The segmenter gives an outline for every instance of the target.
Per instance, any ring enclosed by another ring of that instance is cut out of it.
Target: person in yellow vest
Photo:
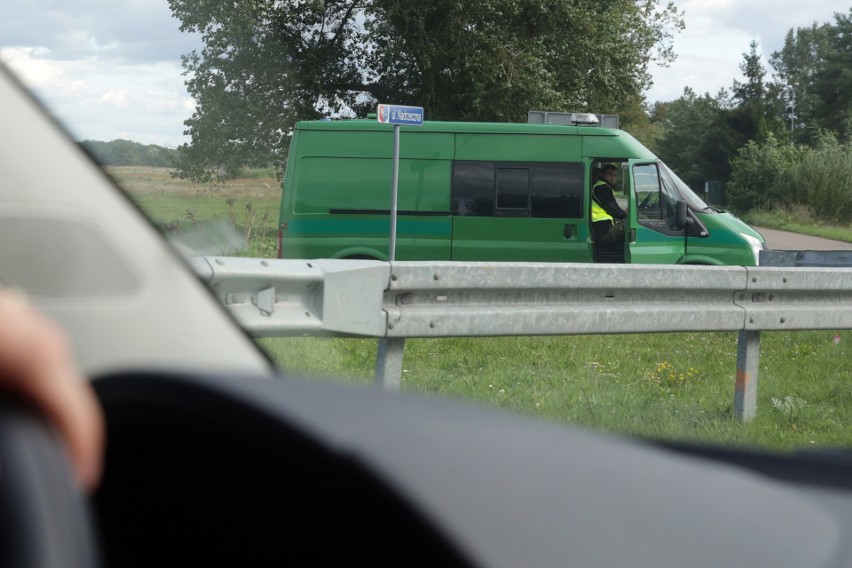
[[[605,251],[610,253],[608,256],[610,261],[623,262],[623,247],[625,236],[623,220],[627,217],[627,213],[620,207],[615,198],[613,188],[617,178],[618,167],[613,164],[607,164],[601,170],[596,171],[597,175],[592,190],[591,218],[596,248],[599,252]]]

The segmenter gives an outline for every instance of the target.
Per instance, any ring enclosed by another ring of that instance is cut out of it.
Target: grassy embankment
[[[554,421],[578,424],[600,430],[657,438],[687,440],[785,449],[839,446],[852,450],[852,333],[817,331],[813,332],[765,332],[762,337],[757,420],[747,425],[737,423],[733,417],[733,398],[737,345],[736,333],[701,333],[594,336],[418,339],[406,341],[402,390],[469,400]],[[246,179],[215,187],[189,184],[169,178],[165,172],[148,168],[111,168],[111,174],[128,188],[133,199],[167,232],[185,229],[205,220],[229,218],[250,241],[248,256],[274,256],[279,187],[273,178]],[[372,382],[377,341],[371,339],[274,338],[258,342],[286,371],[305,377],[367,385]]]
[[[828,224],[815,220],[812,215],[807,209],[799,208],[799,209],[772,211],[751,211],[742,215],[743,220],[751,225],[761,227],[786,231],[852,243],[852,225],[842,226]]]

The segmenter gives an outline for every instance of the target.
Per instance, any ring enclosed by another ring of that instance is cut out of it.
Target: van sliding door
[[[580,163],[507,162],[456,160],[453,167],[453,221],[452,260],[470,261],[581,262],[589,261],[587,230],[584,225],[583,170]]]

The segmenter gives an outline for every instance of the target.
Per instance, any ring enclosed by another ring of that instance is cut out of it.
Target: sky
[[[172,147],[188,141],[182,123],[193,114],[194,102],[185,89],[180,57],[202,46],[199,36],[179,32],[179,22],[172,17],[166,0],[4,0],[7,14],[16,14],[0,20],[0,57],[68,129],[75,140],[126,140]],[[655,84],[645,95],[649,102],[674,100],[689,86],[698,94],[714,94],[743,78],[738,68],[752,40],[758,43],[767,71],[771,52],[781,50],[787,30],[834,21],[834,12],[846,13],[851,5],[837,0],[676,0],[674,4],[683,12],[687,28],[674,37],[674,49],[679,58],[667,68],[651,67]]]

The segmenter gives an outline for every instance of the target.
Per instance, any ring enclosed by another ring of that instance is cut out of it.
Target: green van
[[[566,115],[562,124],[424,122],[423,126],[400,127],[396,245],[395,260],[513,261],[536,262],[605,262],[613,260],[594,241],[590,218],[592,170],[610,162],[619,166],[619,187],[616,194],[627,213],[623,259],[630,263],[742,265],[756,265],[764,237],[731,214],[710,207],[653,154],[624,130],[596,126],[595,115]],[[280,258],[366,258],[388,260],[389,252],[394,140],[393,126],[370,120],[304,121],[295,125],[283,184],[278,247]]]

